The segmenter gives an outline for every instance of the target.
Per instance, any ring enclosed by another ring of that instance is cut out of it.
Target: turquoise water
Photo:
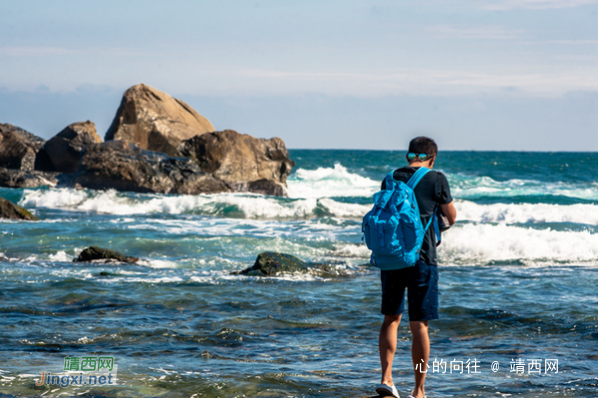
[[[0,396],[211,397],[370,397],[379,378],[377,336],[381,320],[378,272],[366,266],[369,251],[361,244],[360,222],[383,175],[402,163],[402,153],[373,151],[292,151],[290,156],[298,163],[289,180],[289,199],[251,195],[175,196],[60,189],[0,189],[0,195],[32,210],[43,220],[37,223],[0,221]],[[440,250],[441,319],[431,323],[432,361],[477,361],[479,373],[428,371],[428,397],[598,397],[598,297],[598,153],[442,152],[436,164],[449,177],[460,221],[445,234]],[[252,264],[258,252],[269,250],[283,251],[306,260],[331,263],[350,276],[327,279],[302,274],[267,278],[230,275]],[[35,385],[43,371],[64,375],[63,364],[65,357],[112,356],[119,367],[117,385],[81,386]],[[85,246],[104,246],[142,259],[136,265],[76,264],[71,261]],[[412,387],[408,326],[401,325],[394,375],[400,392],[406,397]],[[545,370],[546,360],[558,360],[558,372]],[[543,373],[528,372],[528,365],[540,360]],[[526,367],[522,375],[511,371],[521,361]],[[500,363],[496,373],[490,368],[493,361]]]

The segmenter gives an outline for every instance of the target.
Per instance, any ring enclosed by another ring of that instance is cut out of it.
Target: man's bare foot
[[[413,390],[411,394],[410,394],[408,398],[426,398],[426,397],[425,393],[423,389],[419,390]]]

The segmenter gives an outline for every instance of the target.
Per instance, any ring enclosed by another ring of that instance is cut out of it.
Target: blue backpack
[[[363,217],[362,230],[367,246],[372,251],[370,263],[383,270],[394,270],[414,266],[419,259],[424,237],[427,230],[435,217],[431,217],[425,229],[422,224],[417,201],[413,190],[421,180],[430,170],[425,167],[420,167],[406,184],[393,178],[393,172],[389,173],[385,179],[386,189],[374,194],[374,207]]]

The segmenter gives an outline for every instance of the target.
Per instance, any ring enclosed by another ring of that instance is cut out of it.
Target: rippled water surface
[[[0,222],[0,396],[211,397],[371,397],[380,374],[376,339],[381,321],[378,273],[367,266],[369,251],[361,244],[360,223],[384,174],[401,164],[402,153],[366,151],[290,151],[297,165],[289,179],[289,198],[236,194],[191,197],[61,189],[0,189],[0,195],[34,211],[42,222]],[[441,152],[437,166],[449,177],[460,221],[446,233],[440,249],[441,320],[431,322],[432,359],[440,363],[470,363],[470,370],[429,369],[427,385],[428,397],[598,397],[598,300],[595,287],[598,283],[598,154],[554,154]],[[349,276],[326,279],[308,275],[284,275],[275,279],[230,275],[252,264],[257,254],[267,250],[286,252],[306,260],[331,263]],[[119,367],[117,385],[83,386],[36,385],[42,371],[62,375],[65,357],[87,357],[112,356]],[[93,244],[142,258],[139,264],[78,264],[71,261],[84,248]],[[412,387],[409,334],[406,321],[401,327],[394,376],[400,392],[406,397]],[[545,369],[546,361],[558,360],[558,371]],[[541,362],[541,374],[528,366]],[[523,375],[514,371],[523,363]]]

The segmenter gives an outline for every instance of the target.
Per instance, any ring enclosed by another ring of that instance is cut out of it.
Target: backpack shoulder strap
[[[394,172],[395,171],[392,171],[386,175],[385,180],[385,184],[386,190],[388,190],[395,185],[392,183],[396,181],[393,176]]]
[[[421,180],[421,179],[431,170],[427,168],[422,166],[417,170],[409,180],[406,184],[412,189],[414,189]]]
[[[417,170],[409,180],[406,184],[412,189],[414,189],[424,176],[431,170],[427,168],[422,166]],[[436,227],[435,212],[432,217],[431,216],[424,230],[425,231],[427,231],[431,224],[434,222]]]

